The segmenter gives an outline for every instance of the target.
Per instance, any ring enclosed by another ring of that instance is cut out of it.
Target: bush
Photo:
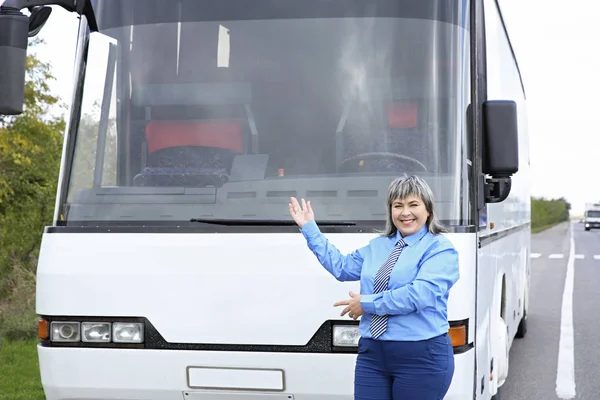
[[[14,259],[8,274],[1,279],[6,287],[9,294],[3,298],[0,304],[0,337],[12,340],[21,340],[37,338],[37,326],[36,328],[37,315],[35,312],[35,275],[29,268],[25,268]]]
[[[44,226],[51,223],[55,199],[65,123],[62,119],[48,116],[48,108],[59,103],[59,99],[50,95],[48,83],[52,78],[48,66],[31,55],[27,57],[27,81],[25,89],[25,111],[19,116],[0,116],[0,335],[10,339],[25,339],[37,336],[35,305],[35,283],[37,259]]]
[[[568,221],[569,219],[571,205],[563,198],[549,200],[542,197],[538,198],[534,197],[531,200],[531,209],[532,231],[538,232],[553,226],[562,222]]]

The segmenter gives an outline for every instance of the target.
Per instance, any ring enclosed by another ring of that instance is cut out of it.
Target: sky
[[[531,182],[532,195],[550,198],[565,197],[572,205],[572,213],[577,215],[582,212],[586,202],[600,201],[600,174],[598,169],[600,148],[600,49],[600,25],[596,21],[600,11],[600,1],[594,0],[499,0],[523,78],[527,97],[530,140]],[[47,43],[35,50],[39,57],[51,65],[52,72],[56,79],[49,87],[66,102],[70,101],[72,88],[72,75],[77,33],[77,16],[54,6],[53,14],[39,36]]]

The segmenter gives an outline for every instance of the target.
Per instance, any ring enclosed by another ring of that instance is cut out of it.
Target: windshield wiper
[[[211,224],[233,226],[245,225],[256,226],[292,226],[297,224],[292,220],[271,220],[249,219],[230,219],[196,218],[192,218],[189,222],[194,222]],[[318,220],[317,223],[320,226],[355,226],[357,222],[349,221],[338,221]]]

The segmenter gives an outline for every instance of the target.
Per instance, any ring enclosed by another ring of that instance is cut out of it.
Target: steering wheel
[[[357,167],[356,162],[361,160],[374,159],[392,159],[396,161],[401,161],[405,162],[407,161],[415,165],[425,173],[428,169],[419,161],[415,159],[401,154],[386,152],[371,152],[369,153],[364,153],[353,156],[343,161],[339,168],[341,172],[345,172],[344,170],[351,166]]]

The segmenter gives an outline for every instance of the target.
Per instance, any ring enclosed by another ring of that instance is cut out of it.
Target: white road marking
[[[586,257],[582,254],[576,254],[575,257],[575,259],[583,259]]]
[[[541,255],[541,253],[531,253],[530,256],[530,258],[539,258]]]
[[[600,259],[600,255],[595,255],[592,257],[596,260],[599,260]]]
[[[550,254],[549,257],[551,259],[561,259],[565,256],[562,254]]]
[[[570,248],[562,302],[560,333],[558,357],[558,362],[556,382],[556,393],[560,399],[571,399],[576,396],[574,370],[574,340],[573,317],[573,296],[574,274],[574,264],[575,246],[573,230],[571,226],[570,243]]]

